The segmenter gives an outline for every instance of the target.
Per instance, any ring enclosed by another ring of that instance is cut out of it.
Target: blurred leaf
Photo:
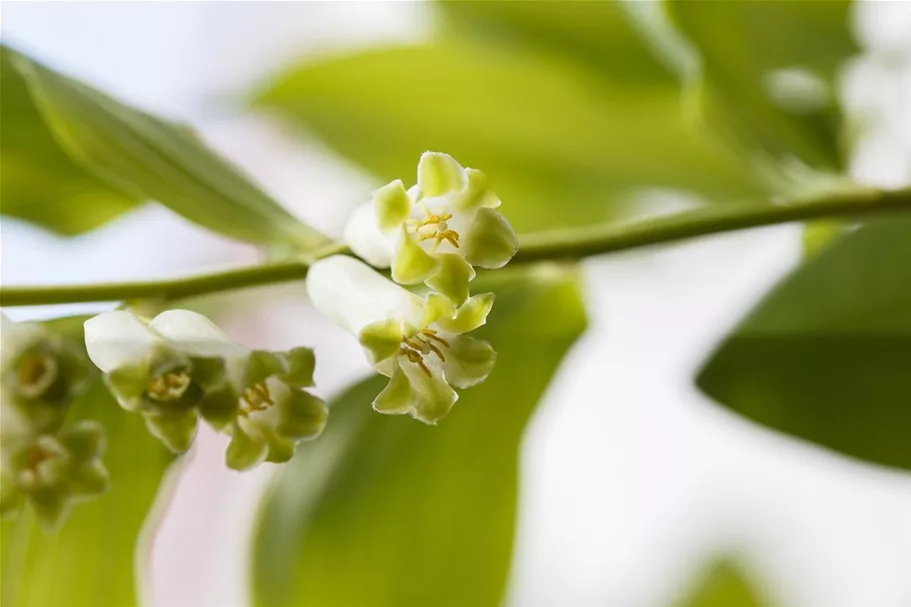
[[[834,87],[836,72],[840,65],[857,50],[850,32],[851,0],[813,0],[767,1],[731,0],[724,2],[701,0],[666,0],[670,15],[691,43],[696,46],[702,57],[701,99],[705,118],[711,128],[754,157],[758,153],[779,161],[797,157],[810,167],[838,172],[844,168],[844,156],[840,143],[841,117],[836,103]]]
[[[456,34],[481,37],[493,43],[543,50],[576,61],[590,64],[606,77],[632,85],[674,85],[677,77],[660,62],[648,47],[638,31],[632,27],[624,2],[580,0],[539,0],[532,2],[517,2],[513,0],[499,0],[469,1],[440,1],[437,5],[444,15],[443,26]]]
[[[24,80],[10,61],[12,52],[0,45],[0,150],[0,185],[1,213],[14,216],[64,235],[74,235],[92,229],[129,210],[137,203],[138,199],[112,188],[76,163],[62,151],[35,105]]]
[[[505,212],[518,230],[524,231],[604,221],[619,216],[618,200],[644,186],[688,189],[720,200],[756,194],[757,186],[743,168],[702,141],[681,116],[677,85],[631,86],[612,81],[585,67],[542,54],[513,52],[466,40],[375,50],[299,67],[281,77],[257,98],[256,104],[288,113],[340,152],[387,181],[397,177],[413,183],[417,159],[425,149],[449,152],[465,165],[486,171],[505,204]]]
[[[25,80],[46,122],[66,151],[119,190],[141,199],[154,199],[199,225],[229,237],[253,243],[308,248],[327,243],[325,237],[297,220],[212,151],[187,127],[166,122],[146,113],[133,109],[90,87],[55,72],[8,48],[11,63]]]
[[[767,607],[768,603],[761,600],[739,568],[733,563],[726,561],[721,561],[713,565],[701,578],[698,585],[688,594],[686,598],[678,603],[678,607]]]
[[[444,607],[495,606],[501,603],[511,556],[515,521],[519,445],[529,417],[566,352],[585,327],[585,317],[574,271],[560,276],[551,268],[501,290],[487,326],[479,332],[498,349],[498,365],[486,383],[463,392],[453,411],[437,427],[426,426],[409,418],[378,415],[369,404],[388,379],[378,377],[357,385],[334,402],[327,430],[319,440],[301,446],[295,459],[282,472],[263,510],[255,543],[254,586],[256,605],[263,607],[298,606]]]
[[[911,469],[911,251],[911,215],[901,215],[873,222],[829,245],[777,286],[722,344],[698,376],[698,385],[711,397],[742,414],[771,427],[870,462]]]
[[[111,477],[111,490],[96,500],[76,504],[59,532],[47,533],[40,528],[29,505],[17,519],[0,523],[0,603],[5,607],[93,607],[102,605],[131,606],[139,603],[136,575],[138,568],[136,560],[146,556],[148,545],[136,544],[172,457],[148,432],[139,416],[127,414],[116,403],[99,380],[90,390],[73,404],[67,419],[67,425],[82,419],[93,419],[103,424],[107,437],[107,450],[103,459]],[[83,317],[56,320],[52,323],[58,330],[81,335]]]

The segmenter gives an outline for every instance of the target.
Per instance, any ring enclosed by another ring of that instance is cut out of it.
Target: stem
[[[624,225],[613,225],[557,230],[523,236],[513,264],[546,260],[575,260],[595,255],[747,228],[820,218],[851,217],[900,210],[911,210],[911,188],[894,191],[861,190],[787,201],[779,204],[759,203],[719,205],[647,220],[640,220]],[[303,279],[311,262],[295,260],[270,263],[181,278],[153,281],[81,285],[0,287],[0,306],[17,306],[144,299],[173,300],[222,291]],[[315,253],[315,259],[347,251],[343,246],[334,245]]]

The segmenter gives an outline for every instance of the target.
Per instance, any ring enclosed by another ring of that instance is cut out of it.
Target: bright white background
[[[715,551],[739,550],[777,604],[801,607],[906,607],[911,605],[911,476],[874,469],[757,428],[712,405],[690,385],[695,367],[762,291],[798,261],[800,233],[794,225],[715,237],[672,247],[612,256],[586,263],[592,326],[564,363],[532,423],[523,450],[523,495],[509,603],[516,606],[608,605],[622,607],[663,606]],[[253,173],[263,186],[304,219],[337,235],[347,209],[364,200],[375,183],[320,147],[253,118],[236,119],[230,110],[240,93],[279,66],[308,53],[342,50],[388,40],[421,39],[432,28],[425,7],[414,3],[2,3],[3,39],[128,101],[195,123],[215,146]],[[223,438],[206,433],[189,460],[150,556],[152,581],[145,590],[155,607],[246,606],[246,530],[270,468],[240,475],[222,468]],[[253,250],[202,232],[164,209],[149,206],[87,236],[65,241],[7,219],[2,220],[2,280],[4,284],[65,282],[162,276],[217,264],[255,261]],[[858,179],[886,186],[911,182],[911,2],[867,3],[859,11],[856,30],[871,53],[847,72],[843,89],[850,109],[871,124],[871,134],[860,142],[853,172]],[[305,304],[302,284],[273,289],[269,306],[248,307],[245,297],[220,321],[237,340],[256,347],[316,346],[320,354],[319,392],[328,396],[366,371],[353,340],[320,320]],[[15,319],[58,313],[48,308],[10,311]]]

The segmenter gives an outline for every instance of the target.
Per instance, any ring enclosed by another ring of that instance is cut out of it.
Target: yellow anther
[[[156,401],[167,402],[177,400],[184,394],[190,383],[191,379],[189,375],[186,371],[179,371],[160,374],[153,377],[150,381],[147,387],[147,394],[149,398]]]
[[[448,341],[438,336],[436,330],[426,329],[421,331],[421,334],[430,339],[434,340],[447,347],[450,345]]]
[[[240,403],[241,414],[246,416],[255,411],[262,411],[268,409],[268,407],[274,404],[267,385],[263,382],[260,382],[246,389]]]
[[[455,248],[459,248],[459,233],[449,228],[447,222],[454,216],[450,213],[432,214],[425,208],[428,214],[423,220],[409,220],[409,224],[414,228],[414,231],[420,243],[427,240],[435,240],[434,250],[444,241],[450,242]],[[429,231],[424,229],[429,227]]]

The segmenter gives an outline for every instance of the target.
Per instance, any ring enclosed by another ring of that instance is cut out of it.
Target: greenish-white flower
[[[422,282],[461,305],[469,296],[468,282],[475,277],[474,267],[493,269],[503,267],[518,250],[518,239],[508,220],[497,210],[500,201],[490,188],[487,177],[479,170],[462,167],[452,156],[427,151],[418,162],[418,184],[407,190],[401,180],[393,181],[375,192],[372,202],[353,212],[345,231],[346,244],[358,255],[376,267],[391,267],[392,279],[401,284],[416,284]]]
[[[483,325],[493,303],[493,294],[475,295],[456,307],[449,298],[436,293],[421,297],[392,282],[359,260],[345,256],[332,256],[314,263],[308,272],[307,285],[309,295],[316,308],[358,339],[369,361],[377,371],[390,378],[390,382],[372,403],[377,412],[392,414],[408,414],[428,424],[435,424],[449,412],[459,397],[453,388],[468,388],[485,380],[495,364],[496,353],[487,342],[462,335]]]
[[[233,342],[205,316],[186,310],[169,310],[146,323],[125,311],[108,312],[86,322],[86,346],[92,360],[105,374],[105,379],[122,407],[142,413],[151,432],[175,452],[185,452],[193,442],[200,416],[215,429],[233,435],[226,456],[227,464],[234,469],[248,469],[264,461],[282,462],[290,459],[298,442],[319,435],[325,424],[327,409],[324,403],[303,389],[313,385],[314,356],[311,350],[300,347],[284,353],[251,350]]]
[[[55,429],[62,423],[70,402],[85,389],[89,375],[87,361],[76,345],[56,334],[43,324],[34,322],[14,322],[0,312],[0,397],[0,402],[10,421],[5,426],[4,433],[35,434]]]
[[[0,513],[5,518],[15,516],[26,503],[30,504],[39,522],[47,529],[57,528],[64,519],[73,503],[92,498],[104,492],[108,486],[108,474],[101,460],[105,447],[104,429],[96,422],[84,421],[71,427],[33,437],[26,442],[4,443],[0,445],[2,468],[0,472]]]

